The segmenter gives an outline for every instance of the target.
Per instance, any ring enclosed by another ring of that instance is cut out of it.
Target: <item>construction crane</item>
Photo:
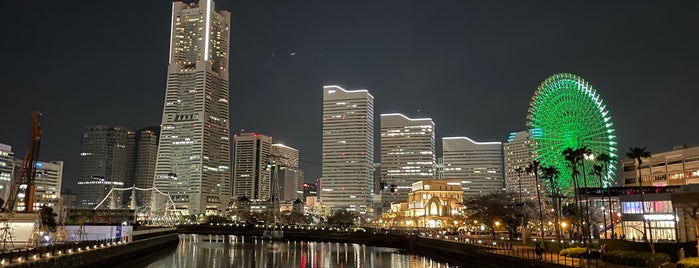
[[[39,112],[33,112],[33,120],[31,138],[31,142],[25,156],[17,175],[13,180],[10,189],[10,194],[7,201],[4,206],[4,211],[10,211],[14,210],[15,205],[19,197],[21,185],[26,185],[26,189],[24,193],[24,212],[34,212],[35,194],[35,178],[37,170],[37,164],[39,153],[42,131],[39,122],[39,120],[42,114]]]

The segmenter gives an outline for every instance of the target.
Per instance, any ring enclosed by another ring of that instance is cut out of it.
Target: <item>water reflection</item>
[[[250,268],[265,267],[299,267],[303,268],[328,267],[340,267],[344,268],[355,267],[374,267],[378,268],[385,267],[405,268],[430,267],[439,268],[456,267],[434,261],[425,257],[397,253],[397,249],[342,243],[298,242],[267,241],[237,236],[180,235],[179,245],[175,251],[150,263],[145,267],[246,267]]]

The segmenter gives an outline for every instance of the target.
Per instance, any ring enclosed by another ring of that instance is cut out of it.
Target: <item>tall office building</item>
[[[152,126],[133,131],[128,131],[127,151],[129,152],[127,163],[130,180],[125,182],[126,186],[135,186],[142,189],[153,188],[153,175],[155,172],[155,167],[157,155],[160,126]],[[150,205],[150,196],[151,192],[147,191],[136,191],[136,206],[141,207]],[[132,193],[126,193],[129,195]]]
[[[96,206],[107,194],[112,187],[123,187],[124,183],[128,179],[127,160],[127,129],[121,127],[107,126],[88,126],[83,129],[81,145],[80,162],[80,168],[78,177],[77,198],[78,206],[89,208]],[[116,202],[120,203],[124,202],[123,199]]]
[[[297,149],[281,144],[271,144],[271,152],[270,156],[271,158],[271,162],[280,166],[288,167],[293,168],[298,168],[299,158],[299,152]]]
[[[380,145],[381,155],[381,179],[388,191],[381,191],[381,198],[384,208],[390,208],[390,204],[406,201],[414,183],[420,181],[433,179],[435,175],[434,167],[436,163],[435,152],[435,125],[431,118],[423,118],[413,119],[401,114],[381,114],[381,141]]]
[[[297,149],[281,144],[271,144],[271,163],[276,165],[278,167],[276,177],[277,175],[280,198],[281,201],[293,201],[303,196],[303,172],[298,168],[299,152]]]
[[[269,200],[271,196],[270,189],[271,169],[266,166],[271,163],[271,149],[272,137],[267,136],[255,133],[243,133],[234,136],[234,153],[233,176],[233,186],[232,197],[236,200],[244,196],[251,200]]]
[[[227,207],[230,199],[229,82],[228,63],[229,53],[230,13],[226,11],[216,11],[213,0],[201,0],[197,3],[172,2],[171,34],[167,83],[161,127],[161,134],[156,164],[154,185],[160,190],[170,195],[178,209],[185,213],[204,213],[215,214]]]
[[[521,191],[523,197],[534,195],[536,194],[536,184],[535,177],[526,171],[525,170],[529,163],[534,162],[532,146],[529,133],[530,132],[524,131],[510,133],[506,143],[503,144],[503,149],[505,169],[505,187],[507,191],[518,193]]]
[[[42,162],[40,161],[36,163],[37,171],[35,178],[34,176],[35,188],[35,198],[34,211],[38,211],[43,206],[47,206],[52,207],[57,206],[61,197],[60,192],[62,182],[63,168],[63,161],[58,161]]]
[[[374,179],[373,171],[374,159],[374,97],[366,90],[357,90],[349,91],[335,85],[323,87],[323,108],[322,163],[321,196],[325,211],[332,212],[343,209],[362,213],[372,212]]]
[[[12,186],[12,181],[15,168],[14,161],[14,154],[10,145],[2,144],[0,142],[0,197],[4,200],[8,200],[11,184]]]
[[[443,161],[444,169],[443,173],[445,179],[460,179],[462,182],[462,187],[464,194],[464,199],[493,192],[502,191],[504,186],[503,177],[503,157],[502,144],[499,142],[476,142],[466,137],[443,137]]]

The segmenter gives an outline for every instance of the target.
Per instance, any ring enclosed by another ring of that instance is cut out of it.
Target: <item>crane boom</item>
[[[23,183],[27,186],[24,198],[24,212],[34,212],[35,194],[35,188],[36,188],[34,180],[36,176],[39,151],[42,132],[39,122],[39,120],[42,114],[39,112],[33,112],[33,120],[31,138],[31,142],[25,156],[17,176],[13,180],[8,200],[5,204],[5,210],[13,211],[20,192],[20,187]]]

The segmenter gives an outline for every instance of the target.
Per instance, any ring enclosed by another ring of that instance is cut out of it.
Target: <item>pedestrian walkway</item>
[[[505,241],[499,241],[485,240],[480,238],[445,236],[421,236],[424,238],[442,240],[458,243],[463,243],[483,248],[483,250],[488,251],[492,253],[509,256],[522,259],[527,259],[533,262],[539,262],[555,264],[568,267],[601,268],[632,268],[637,266],[629,266],[621,264],[608,263],[600,259],[588,259],[568,257],[559,255],[558,252],[550,252],[546,249],[539,260],[533,246],[515,244]]]

